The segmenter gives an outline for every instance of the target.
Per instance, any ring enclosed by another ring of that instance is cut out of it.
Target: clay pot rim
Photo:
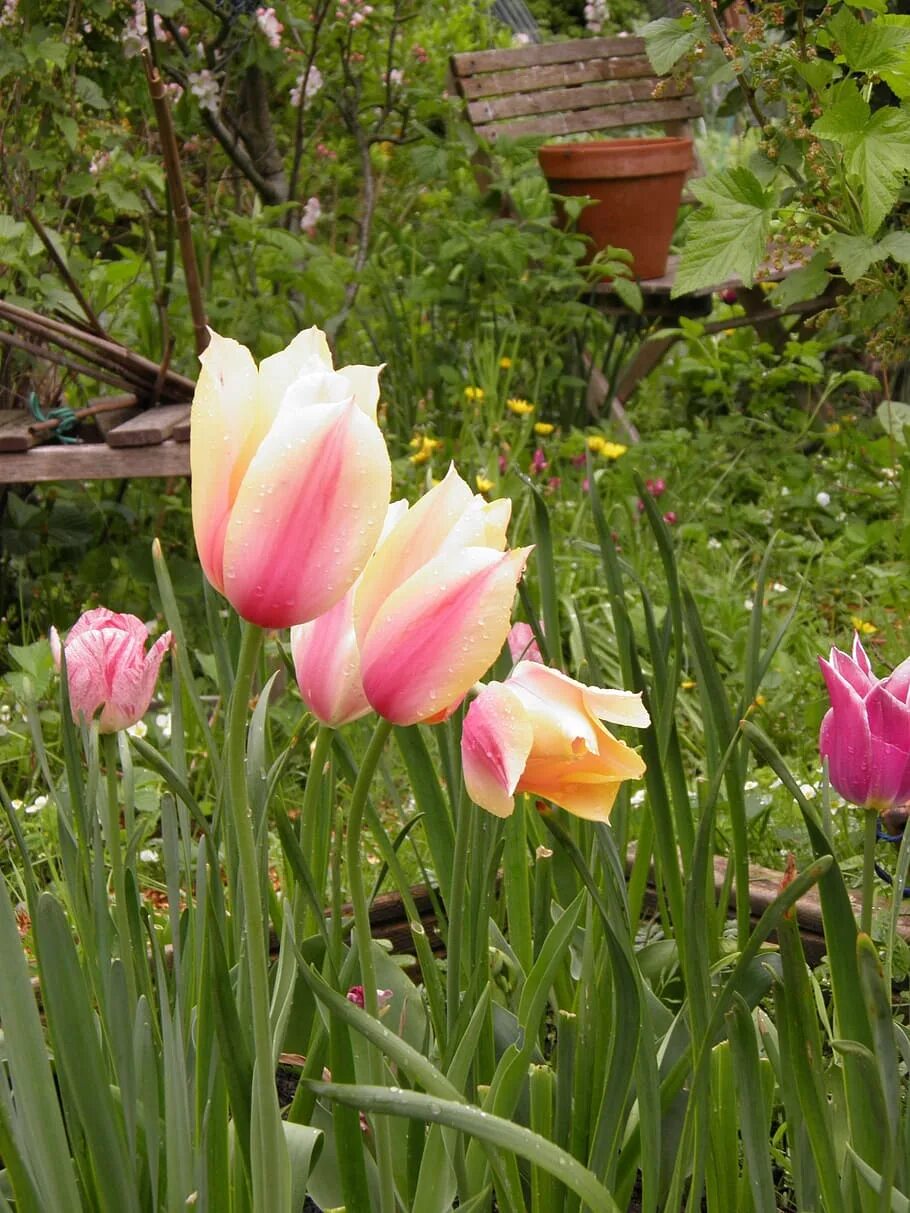
[[[694,140],[690,137],[640,137],[625,139],[594,140],[576,143],[542,145],[538,150],[538,160],[546,176],[556,180],[578,179],[583,180],[604,177],[645,177],[688,172],[694,167]]]

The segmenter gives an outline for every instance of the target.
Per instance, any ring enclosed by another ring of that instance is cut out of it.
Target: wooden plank
[[[99,398],[89,401],[89,407],[103,406],[94,415],[94,423],[100,434],[105,438],[110,431],[139,413],[138,399],[135,394],[128,393],[115,397]]]
[[[106,436],[107,445],[116,448],[158,445],[171,436],[175,426],[189,417],[190,404],[175,404],[147,408],[139,414],[110,431]]]
[[[642,37],[631,36],[625,37],[579,39],[513,48],[461,53],[450,56],[450,66],[453,74],[457,80],[480,73],[598,58],[620,57],[645,54],[645,43]]]
[[[145,447],[114,449],[101,442],[74,446],[46,445],[15,454],[0,454],[0,484],[180,476],[190,475],[189,445],[168,440],[160,445]]]
[[[187,414],[184,420],[178,422],[173,431],[171,436],[175,442],[184,443],[190,441],[191,425],[191,414]]]
[[[624,79],[649,78],[656,82],[659,78],[645,55],[619,58],[582,60],[564,64],[547,65],[485,74],[456,81],[460,95],[468,100],[491,96],[563,86],[567,87],[591,82]]]
[[[491,143],[504,137],[512,139],[535,135],[548,137],[585,132],[660,124],[666,121],[683,120],[699,116],[702,108],[695,97],[686,97],[667,101],[652,101],[552,115],[520,119],[498,124],[481,125],[474,128],[478,135]]]
[[[515,117],[557,114],[606,106],[610,107],[639,102],[657,108],[664,101],[691,94],[686,88],[671,81],[656,81],[653,77],[646,80],[615,81],[585,86],[544,90],[539,92],[514,94],[504,97],[468,102],[466,108],[471,122],[478,130],[484,125]],[[654,91],[658,83],[662,89],[660,96],[655,98]]]
[[[0,411],[0,452],[15,452],[26,451],[36,444],[37,439],[30,431],[29,427],[33,420],[30,414],[24,409],[5,409]]]

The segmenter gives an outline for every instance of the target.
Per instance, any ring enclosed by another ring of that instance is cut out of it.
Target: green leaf
[[[671,71],[678,61],[692,50],[699,41],[707,41],[710,35],[706,23],[691,12],[679,18],[662,18],[647,24],[641,32],[645,39],[648,57],[655,72],[659,75],[663,75]]]
[[[765,254],[777,192],[771,187],[765,188],[750,169],[741,166],[720,172],[692,185],[693,191],[704,205],[688,219],[681,262],[672,294],[674,298],[690,291],[714,285],[738,276],[750,284]]]
[[[878,254],[879,246],[871,237],[841,234],[834,234],[827,243],[832,256],[840,265],[844,277],[850,284],[854,283],[865,274],[872,263],[879,259]]]
[[[898,97],[904,100],[910,97],[910,53],[906,53],[900,66],[881,71],[881,77]],[[891,13],[880,16],[876,21],[876,25],[884,27],[899,27],[910,34],[910,16],[902,14]],[[870,3],[867,7],[875,8],[878,6]]]
[[[823,292],[832,278],[825,268],[829,258],[825,251],[815,254],[808,264],[795,271],[776,285],[770,297],[771,303],[782,309],[787,309],[796,303],[819,297]]]
[[[104,179],[100,185],[100,191],[107,196],[117,210],[129,214],[140,214],[145,210],[145,206],[139,195],[132,190],[127,189],[114,179]]]
[[[879,75],[886,71],[905,72],[910,66],[910,27],[885,23],[880,17],[865,23],[859,21],[847,8],[843,6],[828,24],[828,30],[835,40],[840,50],[842,58],[853,72],[865,75]]]
[[[77,75],[75,79],[75,86],[76,94],[83,103],[96,110],[105,110],[111,108],[100,87],[94,80],[82,75]]]
[[[874,236],[886,216],[895,204],[903,181],[910,173],[910,113],[893,106],[885,106],[872,114],[869,106],[853,83],[832,90],[838,99],[813,126],[813,132],[821,138],[839,144],[845,152],[845,164],[848,174],[859,188],[864,230],[868,236]]]
[[[482,1141],[527,1159],[556,1177],[586,1202],[589,1208],[604,1213],[619,1213],[618,1207],[609,1193],[589,1170],[562,1149],[524,1127],[485,1112],[476,1107],[417,1092],[384,1087],[308,1082],[308,1086],[323,1098],[343,1103],[351,1107],[383,1114],[403,1116],[422,1121],[447,1125]]]
[[[878,245],[878,250],[881,257],[889,257],[898,263],[906,265],[910,264],[910,232],[900,232],[896,231],[890,233],[881,240]]]
[[[907,445],[907,439],[904,432],[906,428],[910,427],[910,404],[899,401],[884,400],[879,405],[876,411],[876,416],[887,434],[903,445]]]

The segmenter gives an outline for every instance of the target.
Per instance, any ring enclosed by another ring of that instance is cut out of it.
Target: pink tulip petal
[[[892,695],[906,703],[910,698],[910,658],[906,658],[902,663],[895,668],[891,675],[884,680],[884,684]]]
[[[509,649],[513,662],[517,663],[523,660],[542,663],[543,658],[532,627],[528,623],[519,621],[514,624],[510,630],[507,640]]]
[[[512,503],[510,498],[502,498],[489,502],[478,495],[471,500],[445,539],[439,550],[439,554],[446,551],[457,551],[466,547],[486,547],[501,551],[506,547],[506,533],[511,514]]]
[[[291,628],[291,647],[298,684],[304,702],[319,720],[336,729],[368,713],[371,709],[363,690],[360,667],[360,659],[353,626],[353,589],[333,607],[317,619]]]
[[[122,650],[119,660],[112,660],[109,671],[110,695],[100,717],[100,728],[102,732],[113,731],[129,727],[145,715],[154,692],[161,664],[172,643],[172,635],[167,631],[157,640],[148,653],[144,653],[144,645]]]
[[[863,699],[830,663],[819,657],[819,662],[827,683],[832,706],[822,722],[819,745],[821,756],[828,759],[830,782],[837,792],[852,804],[863,805],[867,802],[872,772],[872,737]]]
[[[484,674],[498,655],[507,635],[516,586],[531,548],[503,553],[474,548],[432,561],[410,578],[383,603],[360,644],[364,686],[369,701],[380,714],[398,724],[412,724],[434,715],[462,696]]]
[[[443,481],[418,500],[383,542],[364,574],[358,589],[355,607],[355,624],[361,644],[381,606],[393,591],[438,554],[449,534],[471,502],[473,494],[452,466]]]
[[[853,661],[862,673],[867,676],[872,677],[872,673],[871,666],[860,639],[859,633],[855,631],[853,640],[852,653]]]
[[[908,745],[899,746],[878,740],[873,745],[873,766],[866,799],[868,807],[882,810],[907,803],[908,769]]]
[[[534,719],[536,744],[550,752],[570,752],[575,741],[581,739],[589,751],[597,752],[599,736],[606,733],[598,723],[598,719],[645,728],[651,721],[639,694],[587,686],[550,667],[531,662],[521,662],[509,677],[509,684],[521,697]]]
[[[193,524],[199,558],[207,579],[223,593],[223,544],[231,509],[240,481],[259,442],[266,432],[271,418],[260,415],[258,403],[258,373],[250,352],[236,342],[212,332],[210,345],[200,357],[202,367],[195,391],[192,413],[190,450]]]
[[[531,750],[533,735],[531,724],[520,702],[504,684],[492,683],[485,686],[470,706],[465,718],[462,735],[462,759],[466,790],[475,804],[500,817],[508,817],[514,810],[513,795]]]
[[[834,670],[863,697],[869,691],[876,681],[862,664],[856,662],[851,657],[839,650],[832,648],[830,656],[830,663]],[[868,662],[860,645],[860,651],[866,667],[868,667]]]
[[[350,401],[342,404],[282,409],[250,465],[233,508],[224,543],[224,583],[226,595],[244,619],[275,629],[303,622],[325,613],[346,593],[372,553],[386,515],[391,481],[390,459],[379,429]]]
[[[67,644],[83,633],[108,628],[118,632],[124,632],[138,643],[143,646],[148,636],[148,627],[136,615],[116,613],[104,607],[90,608],[83,613],[70,630],[67,637]]]

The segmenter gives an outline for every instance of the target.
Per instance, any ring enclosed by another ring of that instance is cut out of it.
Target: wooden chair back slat
[[[544,137],[621,130],[628,127],[685,123],[703,113],[690,81],[657,76],[645,53],[643,38],[635,37],[581,39],[499,50],[457,54],[451,58],[451,72],[455,87],[464,100],[469,121],[479,136],[491,143],[503,137],[540,136]]]
[[[517,92],[533,91],[580,85],[600,81],[646,79],[654,80],[654,71],[645,55],[620,58],[596,59],[584,59],[571,62],[500,71],[459,78],[460,92],[466,101]]]
[[[478,135],[492,144],[502,137],[515,138],[530,136],[550,137],[651,125],[665,125],[670,122],[686,122],[702,113],[698,102],[691,97],[665,101],[651,101],[539,116],[490,125],[475,126]]]

